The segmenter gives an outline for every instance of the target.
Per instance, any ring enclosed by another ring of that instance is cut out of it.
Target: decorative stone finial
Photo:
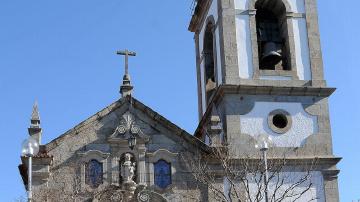
[[[30,127],[28,128],[28,132],[30,136],[31,136],[37,140],[39,144],[41,144],[42,128],[41,130],[40,123],[40,117],[38,108],[38,104],[37,101],[36,101],[33,106],[32,115],[31,113]]]
[[[36,100],[35,103],[34,103],[32,112],[31,117],[31,121],[37,121],[40,125],[40,117],[38,107],[38,103]]]
[[[137,53],[126,50],[124,51],[118,51],[117,54],[120,55],[124,55],[125,57],[125,73],[123,79],[123,83],[120,88],[120,92],[123,98],[124,97],[131,96],[132,94],[133,86],[131,85],[131,81],[130,76],[128,70],[128,57],[131,56],[136,56],[136,54]]]

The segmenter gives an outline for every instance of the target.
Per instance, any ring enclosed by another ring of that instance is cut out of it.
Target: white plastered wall
[[[215,23],[216,26],[214,31],[216,51],[216,71],[217,81],[218,85],[222,84],[222,75],[221,64],[220,43],[220,36],[219,29],[217,25],[218,19],[218,0],[212,0],[212,3],[206,16],[205,21],[201,30],[199,34],[199,54],[201,59],[200,63],[201,83],[202,84],[201,89],[202,106],[203,112],[204,113],[206,112],[205,81],[204,75],[205,71],[204,61],[202,58],[202,54],[204,46],[203,41],[204,43],[204,37],[206,26],[206,20],[209,16],[213,16]]]
[[[250,30],[250,19],[249,15],[237,14],[236,17],[236,31],[237,47],[238,53],[239,73],[239,77],[242,79],[248,79],[253,77],[253,65],[252,58],[253,58],[251,41]]]
[[[317,116],[309,115],[304,109],[301,103],[270,102],[255,102],[253,109],[247,114],[240,116],[240,123],[241,133],[250,135],[255,138],[261,134],[267,134],[272,138],[274,147],[300,147],[304,145],[307,138],[312,135],[318,133],[318,123]],[[273,111],[278,109],[283,110],[289,113],[291,118],[292,123],[290,128],[287,132],[283,134],[279,134],[273,131],[268,124],[268,120],[269,114]]]
[[[248,6],[249,0],[235,0],[236,18],[236,35],[238,55],[239,73],[239,77],[242,79],[251,79],[253,76],[253,64],[252,57],[253,59],[252,49],[250,25],[250,16],[246,14],[246,10],[248,10]]]
[[[295,47],[296,55],[295,53],[296,59],[297,72],[299,79],[300,80],[311,80],[310,58],[309,53],[309,49],[307,33],[306,20],[303,18],[295,18],[291,20],[293,21],[293,26],[295,41]]]
[[[239,68],[239,77],[242,79],[253,79],[253,74],[252,47],[251,39],[250,34],[250,17],[247,13],[249,2],[251,0],[235,0],[236,18],[236,34],[238,54]],[[311,80],[310,58],[307,34],[306,22],[305,18],[293,18],[292,21],[293,25],[295,48],[295,53],[297,72],[298,76],[300,80]],[[291,8],[291,12],[296,13],[305,14],[305,7],[304,0],[287,0]],[[274,77],[261,77],[260,79],[270,80],[274,80]],[[280,76],[277,80],[289,80],[286,78],[282,79]]]
[[[280,198],[285,195],[289,196],[292,194],[298,194],[303,192],[309,185],[309,183],[313,183],[310,189],[301,195],[301,197],[296,201],[306,201],[325,202],[325,197],[323,184],[323,177],[321,172],[317,171],[312,171],[314,172],[310,172],[310,176],[305,172],[281,172],[279,179],[273,178],[269,183],[269,196],[272,196],[277,183],[284,179],[283,186],[275,193],[276,198]],[[257,184],[253,180],[251,175],[249,175],[249,181],[252,181],[249,186],[253,196],[257,195],[258,189]],[[301,181],[301,177],[302,178],[307,176],[310,178],[299,186],[294,187],[288,194],[284,194],[284,191],[296,183]],[[285,198],[284,202],[291,202],[295,200],[299,195],[295,195],[297,196]]]

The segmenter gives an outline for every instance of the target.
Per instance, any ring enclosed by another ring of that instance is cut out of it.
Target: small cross
[[[125,75],[128,75],[128,57],[131,56],[136,56],[136,53],[131,51],[126,50],[124,51],[117,51],[117,54],[120,55],[124,55],[125,57]]]

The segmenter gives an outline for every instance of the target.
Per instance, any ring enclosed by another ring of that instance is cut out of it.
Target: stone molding
[[[157,191],[162,192],[162,191],[172,189],[173,185],[171,183],[167,188],[163,189],[160,188],[155,185],[154,174],[154,163],[155,163],[160,160],[164,160],[169,163],[171,164],[171,170],[172,178],[176,172],[176,168],[174,164],[175,164],[178,153],[174,153],[169,151],[165,149],[160,149],[152,153],[146,153],[146,157],[148,158],[149,172],[149,182],[150,186],[153,186]]]
[[[107,177],[108,165],[108,161],[110,154],[111,153],[105,153],[101,151],[95,150],[88,150],[90,151],[80,152],[78,153],[81,162],[80,169],[80,186],[83,191],[87,191],[91,192],[94,190],[102,190],[110,184],[110,182],[108,178]],[[97,188],[93,188],[86,184],[85,179],[86,167],[86,163],[93,159],[98,161],[98,162],[102,163],[103,169],[103,183],[99,186]]]
[[[205,1],[198,1],[198,3],[195,8],[190,23],[188,27],[188,30],[192,32],[199,32],[199,27],[202,27],[199,25],[203,24],[204,20],[205,13],[209,10],[209,6],[210,7],[213,0],[207,0]]]
[[[248,7],[250,10],[255,10],[255,5],[258,0],[249,0]],[[288,1],[286,0],[279,0],[283,2],[281,3],[284,3],[284,5],[287,11],[292,11],[292,9]]]
[[[154,163],[162,159],[170,163],[174,162],[176,157],[178,156],[178,153],[174,153],[169,151],[165,149],[160,149],[152,153],[146,153],[146,157],[148,158],[150,163]]]
[[[329,176],[331,173],[331,175],[336,174],[335,172],[339,173],[339,170],[333,169],[332,168],[338,164],[342,159],[343,158],[332,156],[324,156],[302,157],[281,157],[281,154],[280,157],[276,157],[268,156],[268,160],[270,163],[273,162],[277,162],[281,164],[285,163],[285,167],[297,166],[299,170],[301,170],[301,166],[308,168],[308,166],[312,166],[312,170],[320,170],[324,173],[328,172]],[[258,161],[262,158],[257,155],[255,156],[248,156],[242,157],[232,158],[234,165],[239,164],[239,165],[244,164],[244,162],[248,163],[250,165],[255,164],[253,165],[258,165]],[[208,163],[215,164],[219,163],[217,159],[208,159]],[[296,169],[292,171],[298,171]]]
[[[279,109],[272,111],[268,116],[268,125],[270,129],[274,132],[278,134],[283,134],[287,132],[291,129],[292,125],[292,118],[290,114],[286,111],[281,109]],[[276,127],[273,123],[273,119],[275,115],[276,115],[279,114],[286,116],[287,122],[287,124],[285,128],[280,128]]]
[[[87,150],[89,151],[82,152],[78,152],[78,155],[82,158],[80,159],[84,162],[87,162],[92,159],[96,159],[96,160],[100,161],[104,159],[107,159],[110,155],[110,153],[106,153],[98,150]]]
[[[322,173],[324,177],[324,180],[330,181],[338,178],[338,175],[340,172],[341,171],[336,169],[336,170],[331,169],[329,170],[323,170]]]
[[[222,94],[234,94],[257,95],[273,95],[296,96],[309,96],[324,97],[328,97],[337,89],[331,88],[325,87],[327,88],[315,87],[296,87],[274,86],[262,86],[242,85],[221,85],[217,90],[213,99],[214,100],[220,99]]]

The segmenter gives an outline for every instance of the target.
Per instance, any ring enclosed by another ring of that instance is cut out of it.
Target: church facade
[[[126,63],[126,69],[120,92],[123,97],[47,144],[41,145],[41,131],[38,105],[34,105],[29,134],[40,143],[40,152],[33,157],[32,177],[33,201],[309,201],[339,202],[337,176],[339,171],[335,165],[341,160],[333,154],[328,105],[328,98],[336,89],[328,87],[324,78],[317,14],[317,0],[197,0],[189,29],[195,36],[199,121],[199,126],[193,135],[188,133],[142,103],[132,95],[132,86]],[[26,188],[28,188],[28,157],[22,157],[22,164],[18,167]],[[136,54],[125,50],[118,53],[127,57]]]

